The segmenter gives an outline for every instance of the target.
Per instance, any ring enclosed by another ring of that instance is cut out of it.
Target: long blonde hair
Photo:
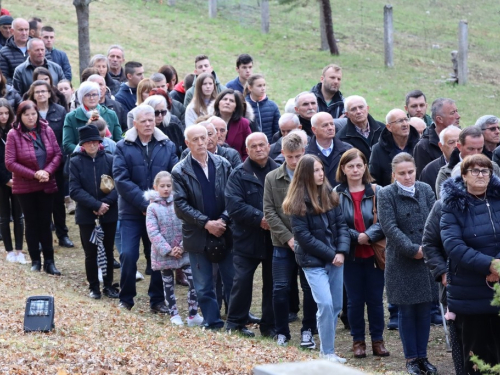
[[[325,175],[323,185],[317,186],[314,180],[314,163],[317,161],[323,165],[320,159],[314,155],[304,155],[299,162],[294,173],[293,179],[283,203],[283,210],[285,214],[290,215],[304,216],[307,213],[306,202],[307,197],[315,214],[321,214],[329,211],[339,205],[339,199],[337,193],[333,191],[329,182]]]

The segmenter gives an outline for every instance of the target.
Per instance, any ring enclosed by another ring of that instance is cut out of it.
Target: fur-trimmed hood
[[[131,127],[125,134],[124,138],[125,142],[130,142],[132,143],[136,141],[138,137],[137,129],[135,127]],[[170,139],[160,130],[156,127],[155,127],[154,131],[153,136],[157,141],[162,141]]]
[[[441,193],[441,199],[444,205],[448,206],[453,209],[463,212],[467,209],[471,201],[469,200],[470,196],[467,192],[465,184],[461,175],[456,177],[450,178],[443,183]],[[500,179],[493,174],[487,187],[486,196],[489,198],[500,199]]]
[[[152,189],[149,189],[144,192],[144,197],[147,201],[159,203],[164,202],[168,203],[172,203],[173,201],[173,191],[168,198],[164,198],[159,196],[159,194],[156,190]]]

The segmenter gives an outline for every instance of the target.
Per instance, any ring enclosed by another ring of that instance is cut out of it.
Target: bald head
[[[390,110],[386,117],[386,127],[388,131],[390,131],[395,138],[399,137],[400,138],[408,138],[410,131],[410,127],[409,120],[405,111],[400,109],[397,108]]]
[[[207,120],[200,123],[198,124],[205,127],[207,131],[207,142],[208,140],[207,147],[208,151],[212,153],[215,153],[217,149],[217,132],[216,128],[213,123]]]
[[[190,149],[192,156],[196,159],[201,161],[206,159],[207,152],[208,134],[207,129],[205,126],[198,124],[187,127],[184,133],[186,146]]]
[[[419,134],[421,138],[423,134],[423,133],[427,127],[426,123],[421,118],[417,117],[411,117],[410,120],[410,125],[417,129],[417,130]]]
[[[16,18],[12,23],[12,27],[11,32],[13,36],[14,42],[18,47],[25,47],[27,44],[29,36],[29,25],[28,21],[22,18]]]
[[[258,132],[254,132],[247,137],[245,142],[248,156],[251,160],[257,163],[262,166],[266,165],[268,158],[270,147],[267,137],[264,133]]]

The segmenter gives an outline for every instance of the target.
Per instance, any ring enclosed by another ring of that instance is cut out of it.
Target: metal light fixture
[[[27,298],[26,305],[24,323],[24,332],[31,332],[36,331],[47,332],[54,330],[54,298],[51,296],[32,296]]]

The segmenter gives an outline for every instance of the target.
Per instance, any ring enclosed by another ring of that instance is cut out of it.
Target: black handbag
[[[226,242],[224,236],[217,237],[209,233],[208,234],[205,247],[204,252],[208,260],[212,263],[218,263],[222,261],[226,256]]]

